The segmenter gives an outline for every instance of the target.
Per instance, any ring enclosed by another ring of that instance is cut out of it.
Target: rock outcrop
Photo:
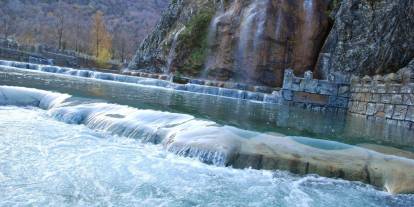
[[[221,80],[231,80],[273,86],[281,86],[285,68],[293,68],[299,74],[314,67],[321,47],[330,27],[328,15],[330,0],[310,0],[298,1],[276,0],[241,0],[223,1],[201,0],[197,1],[181,0],[172,3],[155,30],[141,45],[134,60],[130,65],[130,69],[140,69],[156,72],[179,72],[186,75],[201,76]]]
[[[349,82],[350,75],[370,75],[394,72],[406,66],[414,57],[414,0],[299,0],[295,1],[283,0],[178,0],[173,1],[156,28],[140,46],[129,68],[160,73],[177,73],[189,76],[228,81],[242,82],[259,85],[282,86],[284,70],[290,68],[294,70],[295,75],[302,76],[305,70],[313,70],[319,79],[335,78],[341,82]]]
[[[336,75],[346,79],[352,74],[361,76],[366,75],[384,74],[398,71],[401,68],[405,67],[414,57],[414,0],[343,0],[339,9],[335,15],[335,20],[334,25],[329,35],[321,52],[317,66],[320,77],[326,79],[330,75]]]

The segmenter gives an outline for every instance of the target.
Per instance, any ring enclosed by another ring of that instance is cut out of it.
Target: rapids
[[[268,171],[248,169],[242,170],[206,165],[196,160],[177,156],[166,151],[159,145],[145,144],[136,139],[114,136],[103,131],[91,130],[83,125],[70,125],[53,119],[50,111],[30,107],[0,106],[0,206],[279,206],[283,207],[330,206],[360,206],[369,207],[373,206],[408,207],[414,202],[413,195],[391,195],[360,183],[319,177],[314,175],[298,176],[281,171]],[[51,93],[49,97],[70,98]],[[50,108],[54,104],[45,104],[44,108]]]
[[[132,108],[127,106],[106,103],[101,101],[90,99],[80,99],[69,95],[21,87],[0,86],[0,105],[29,106],[39,107],[47,111],[50,116],[58,120],[71,124],[82,124],[91,129],[122,137],[138,140],[144,143],[160,144],[169,152],[187,157],[193,157],[203,162],[217,166],[231,166],[237,168],[248,168],[276,170],[276,169],[287,170],[299,174],[315,173],[323,176],[343,178],[349,180],[362,181],[384,189],[392,193],[409,193],[414,192],[414,160],[384,154],[358,147],[337,142],[300,137],[291,137],[280,134],[266,134],[244,130],[207,120],[199,119],[190,115]]]

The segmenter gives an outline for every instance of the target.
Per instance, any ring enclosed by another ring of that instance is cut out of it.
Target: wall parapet
[[[285,103],[295,105],[303,106],[307,108],[316,109],[323,109],[321,110],[330,109],[347,109],[350,93],[350,86],[349,84],[336,81],[334,76],[332,76],[327,80],[322,80],[314,79],[312,71],[306,71],[303,78],[295,76],[292,69],[285,70],[283,87],[282,92],[282,96]]]

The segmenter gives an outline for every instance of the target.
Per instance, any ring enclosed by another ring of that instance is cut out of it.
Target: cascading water
[[[245,1],[236,0],[230,1],[224,12],[219,9],[210,25],[209,40],[209,54],[205,64],[204,76],[209,75],[220,80],[233,80],[279,87],[283,84],[283,76],[285,68],[292,68],[299,75],[312,68],[315,63],[326,34],[329,30],[329,18],[327,14],[330,1],[318,0],[303,0],[299,1],[277,0],[253,0]]]
[[[176,57],[176,48],[178,43],[178,39],[180,35],[185,29],[186,27],[184,26],[174,34],[174,38],[173,38],[170,50],[168,55],[167,62],[167,70],[163,72],[166,74],[170,74],[172,71],[173,63]]]
[[[122,137],[112,136],[104,132],[92,131],[81,125],[69,125],[50,118],[46,111],[30,108],[23,108],[11,106],[0,106],[0,206],[122,206],[277,206],[284,207],[327,206],[347,207],[352,206],[410,206],[414,200],[413,196],[392,196],[362,184],[313,176],[297,176],[284,172],[259,171],[250,169],[242,170],[205,165],[195,160],[183,158],[164,151],[159,145],[142,144],[136,140]]]
[[[214,45],[216,44],[217,38],[218,23],[224,16],[228,15],[225,10],[224,0],[220,0],[219,4],[218,9],[210,24],[208,32],[207,41],[208,48],[207,55],[204,66],[204,69],[201,75],[203,79],[204,78],[208,78],[209,72],[208,70],[214,65],[215,57],[215,55],[213,49]]]
[[[361,148],[332,141],[319,140],[303,137],[290,137],[282,135],[263,134],[218,124],[214,122],[198,119],[190,115],[138,109],[125,106],[104,103],[98,101],[77,99],[68,95],[17,87],[0,86],[0,105],[32,106],[44,108],[50,116],[67,123],[74,124],[82,124],[91,129],[123,137],[159,144],[169,151],[179,155],[196,158],[203,162],[220,166],[232,166],[236,168],[242,168],[251,167],[259,169],[280,169],[292,171],[300,174],[317,173],[326,176],[333,176],[338,175],[343,178],[351,180],[361,180],[385,189],[391,192],[414,192],[414,174],[406,173],[414,171],[414,160],[381,154]],[[366,164],[369,171],[368,179],[364,174],[359,174]],[[375,183],[370,180],[369,176],[376,176]],[[343,167],[343,160],[347,160],[347,164]],[[325,168],[330,170],[320,170]]]
[[[304,0],[303,4],[304,14],[304,24],[306,24],[302,27],[304,30],[302,36],[302,40],[301,44],[303,44],[303,50],[302,52],[304,57],[312,57],[312,54],[309,53],[312,52],[308,49],[311,48],[312,33],[312,32],[314,25],[314,19],[312,18],[315,18],[314,11],[314,4],[313,0]],[[309,65],[307,69],[312,71],[312,67]]]
[[[265,33],[265,26],[267,18],[267,11],[269,0],[254,0],[249,6],[243,14],[242,19],[240,25],[240,34],[236,56],[235,61],[238,78],[250,81],[250,82],[256,80],[254,76],[256,74],[257,66],[257,57],[260,56],[259,50],[261,45],[263,42],[263,36]]]

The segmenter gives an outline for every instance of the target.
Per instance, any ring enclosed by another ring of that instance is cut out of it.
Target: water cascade
[[[289,1],[285,0],[251,0],[247,1],[233,0],[224,11],[219,9],[210,26],[209,38],[210,42],[209,46],[210,54],[207,59],[205,73],[220,80],[240,80],[257,84],[262,84],[270,86],[281,86],[283,81],[283,73],[286,68],[292,68],[298,76],[306,71],[313,68],[329,27],[327,12],[330,1],[314,0]]]
[[[359,180],[382,188],[393,193],[401,193],[414,192],[414,160],[407,159],[383,154],[350,145],[324,140],[320,140],[303,137],[288,136],[272,134],[265,134],[240,129],[205,120],[198,119],[190,115],[138,109],[120,105],[103,103],[98,101],[77,99],[68,95],[26,88],[0,86],[0,105],[35,106],[47,110],[48,114],[59,120],[72,124],[82,124],[94,130],[103,131],[116,135],[162,145],[166,150],[179,155],[196,158],[203,162],[220,166],[232,166],[236,168],[277,169],[290,171],[299,174],[315,173],[326,177],[337,177],[349,180]]]
[[[254,0],[247,9],[247,10],[243,12],[242,19],[240,25],[240,34],[235,61],[236,74],[236,79],[241,80],[247,80],[247,82],[251,82],[258,79],[260,77],[255,77],[258,73],[258,68],[260,60],[257,57],[261,55],[260,52],[263,48],[263,41],[265,33],[266,25],[265,25],[268,17],[267,15],[269,0]]]
[[[174,34],[174,37],[171,46],[168,56],[167,61],[167,70],[163,72],[166,74],[169,74],[173,72],[173,63],[176,57],[176,49],[178,41],[178,39],[180,35],[185,29],[186,27],[184,26]]]

